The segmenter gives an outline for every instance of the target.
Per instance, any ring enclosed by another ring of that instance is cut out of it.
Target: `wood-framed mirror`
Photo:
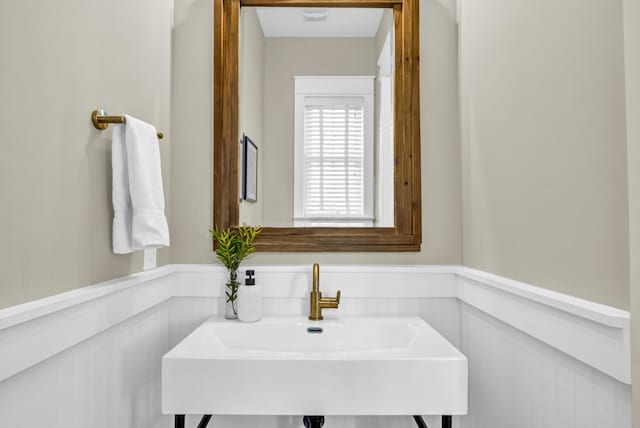
[[[239,130],[240,30],[241,8],[302,8],[312,21],[318,21],[318,8],[384,8],[390,11],[395,49],[392,54],[393,64],[390,83],[392,90],[390,113],[393,121],[392,141],[393,145],[390,174],[393,205],[391,222],[376,228],[367,223],[358,227],[333,226],[330,222],[319,226],[308,224],[303,227],[279,227],[261,224],[264,230],[257,241],[258,251],[296,252],[301,251],[325,252],[334,251],[365,252],[378,251],[419,251],[422,239],[421,222],[421,184],[419,72],[419,0],[214,0],[214,191],[213,224],[222,228],[233,227],[243,223],[240,217],[242,163],[238,161],[241,151],[240,143],[243,131]],[[259,189],[257,199],[269,197],[268,191],[261,195]]]

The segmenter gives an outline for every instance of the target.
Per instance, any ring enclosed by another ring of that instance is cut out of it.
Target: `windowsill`
[[[311,217],[307,218],[294,218],[293,221],[294,227],[373,227],[375,218],[371,217],[359,217],[355,218],[351,217],[347,218],[333,217]]]

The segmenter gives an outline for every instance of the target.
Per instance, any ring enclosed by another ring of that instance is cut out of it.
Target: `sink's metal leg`
[[[175,415],[175,428],[185,428],[185,415]]]
[[[175,415],[175,428],[185,428],[185,415]],[[197,427],[198,428],[205,428],[209,425],[208,424],[212,417],[212,415],[203,415],[203,416]]]
[[[413,417],[415,421],[419,428],[428,428],[428,427],[422,416],[418,415],[414,415]]]
[[[448,415],[443,415],[442,418],[442,428],[452,428],[452,416]],[[422,417],[423,416],[413,416],[413,417],[419,428],[428,428],[426,423]]]
[[[442,428],[452,428],[452,416],[448,415],[443,415],[442,418]]]
[[[203,416],[197,427],[198,428],[205,428],[207,427],[209,422],[212,417],[212,415],[203,415]]]
[[[324,424],[324,416],[304,416],[303,419],[303,423],[306,428],[322,428]]]

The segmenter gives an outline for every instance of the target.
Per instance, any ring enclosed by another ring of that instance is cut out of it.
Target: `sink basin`
[[[317,322],[300,317],[268,317],[257,323],[249,324],[210,318],[162,358],[162,411],[167,414],[269,415],[458,415],[467,413],[467,359],[460,352],[423,320],[418,317],[336,317]]]

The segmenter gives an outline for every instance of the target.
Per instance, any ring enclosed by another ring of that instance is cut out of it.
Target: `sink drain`
[[[324,332],[322,327],[308,327],[307,330],[308,333],[312,333],[316,334]]]

